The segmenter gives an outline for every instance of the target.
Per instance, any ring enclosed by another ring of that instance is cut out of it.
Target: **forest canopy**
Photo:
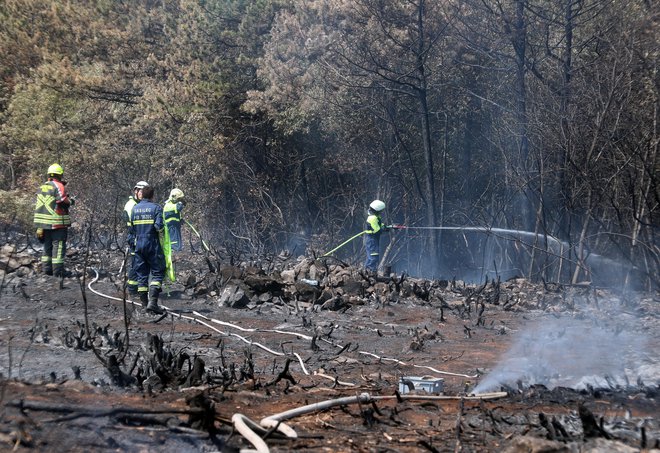
[[[575,283],[596,278],[656,288],[659,282],[658,211],[658,118],[660,79],[658,75],[658,4],[649,1],[579,0],[181,0],[161,1],[4,0],[0,5],[0,190],[6,200],[0,220],[7,231],[31,233],[31,197],[53,161],[63,165],[69,190],[79,198],[73,217],[80,232],[93,227],[100,239],[121,236],[120,211],[135,181],[148,180],[163,201],[174,186],[186,192],[186,217],[215,244],[240,256],[262,256],[285,249],[319,255],[363,229],[367,205],[376,198],[387,202],[387,222],[408,225],[410,229],[390,234],[381,261],[395,270],[433,278],[518,276]],[[337,253],[342,259],[361,261],[360,243],[356,240]]]

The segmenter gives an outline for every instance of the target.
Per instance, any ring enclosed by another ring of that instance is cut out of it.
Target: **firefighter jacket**
[[[380,216],[376,214],[370,214],[366,220],[365,241],[365,245],[367,249],[367,253],[370,255],[378,255],[379,251],[379,242],[382,231],[387,230]]]
[[[164,225],[162,207],[159,205],[149,200],[143,199],[133,207],[130,218],[131,222],[130,230],[134,241],[134,248],[136,252],[146,257],[160,255],[164,262],[164,256],[160,240],[160,233],[163,229]]]
[[[37,196],[37,200],[34,215],[34,226],[38,229],[46,229],[50,230],[67,228],[71,225],[71,221],[69,213],[69,207],[73,204],[73,200],[69,198],[63,182],[49,177],[49,180],[40,186]]]
[[[123,219],[126,223],[126,226],[129,227],[131,226],[131,213],[133,208],[138,202],[139,201],[134,198],[136,197],[131,196],[127,201],[124,207],[123,214]]]
[[[125,205],[122,215],[123,220],[127,227],[127,235],[126,239],[129,246],[132,248],[134,243],[134,238],[132,234],[133,229],[131,227],[131,215],[133,207],[138,203],[134,196],[130,196]]]
[[[163,209],[163,213],[165,224],[168,230],[172,249],[177,251],[182,249],[181,226],[181,212],[183,208],[183,203],[179,202],[175,202],[170,199],[168,199],[164,205]]]
[[[382,221],[382,218],[378,215],[374,214],[370,214],[366,220],[366,230],[365,232],[367,236],[374,236],[377,240],[380,236],[381,231],[385,230],[386,228]]]

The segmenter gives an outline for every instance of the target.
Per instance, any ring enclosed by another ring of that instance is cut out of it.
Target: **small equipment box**
[[[428,376],[417,377],[415,376],[408,376],[404,377],[401,377],[399,381],[399,392],[402,394],[420,390],[429,393],[434,393],[441,394],[444,390],[444,379]]]

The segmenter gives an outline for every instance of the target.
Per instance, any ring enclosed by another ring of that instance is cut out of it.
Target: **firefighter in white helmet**
[[[377,272],[379,261],[379,245],[381,232],[385,231],[389,231],[390,227],[383,224],[382,215],[386,206],[384,202],[377,199],[370,203],[368,211],[368,216],[366,220],[365,239],[366,257],[365,266],[365,270],[375,273]]]
[[[131,211],[130,226],[135,245],[134,266],[138,283],[138,292],[142,304],[148,312],[159,314],[165,313],[163,309],[159,307],[158,301],[166,271],[166,259],[160,239],[160,234],[164,228],[163,209],[159,204],[153,202],[154,190],[152,186],[146,186],[141,190],[142,194],[140,201]]]
[[[135,239],[132,235],[131,223],[130,221],[133,208],[142,198],[142,190],[149,185],[148,182],[142,180],[136,183],[129,198],[126,203],[122,215],[127,228],[127,232],[126,241],[127,245],[126,250],[128,254],[127,279],[127,283],[126,284],[128,292],[132,294],[137,294],[138,285],[136,273],[134,269],[135,243]]]
[[[171,190],[169,198],[165,203],[163,209],[164,220],[169,233],[171,248],[175,251],[181,251],[183,244],[181,232],[181,213],[185,203],[184,195],[183,191],[177,188]]]

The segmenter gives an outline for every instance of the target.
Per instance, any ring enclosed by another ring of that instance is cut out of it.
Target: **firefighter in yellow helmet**
[[[184,194],[182,190],[175,188],[171,190],[170,195],[163,208],[163,214],[166,226],[168,230],[169,237],[172,250],[177,251],[181,251],[183,245],[181,231],[181,213],[185,204]]]
[[[64,269],[64,260],[66,253],[66,244],[69,228],[71,224],[69,209],[75,201],[68,193],[66,189],[66,182],[62,179],[64,171],[60,164],[54,163],[47,170],[47,181],[39,187],[34,214],[34,225],[37,230],[37,238],[45,245],[41,259],[42,273],[63,277],[67,274]]]

